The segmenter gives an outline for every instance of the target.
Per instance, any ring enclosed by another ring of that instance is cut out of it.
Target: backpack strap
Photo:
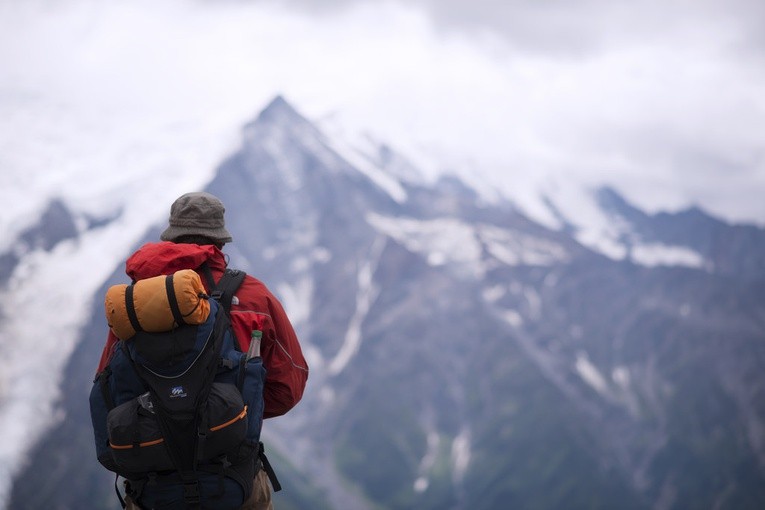
[[[228,315],[230,312],[233,298],[236,292],[241,285],[246,275],[244,271],[233,269],[226,269],[220,280],[216,283],[211,270],[207,262],[203,262],[198,269],[204,276],[210,290],[210,296],[220,303]]]
[[[107,407],[107,411],[110,411],[116,407],[114,400],[112,397],[109,385],[109,378],[111,377],[112,371],[110,365],[107,365],[102,372],[98,373],[94,382],[99,382],[99,387],[104,401]]]
[[[211,297],[217,300],[223,307],[226,312],[230,313],[233,298],[236,292],[244,280],[246,273],[243,271],[231,269],[226,269],[226,270],[212,292]]]
[[[215,289],[216,285],[212,272],[209,266],[205,260],[197,269],[197,271],[202,273],[205,278],[207,284],[207,288],[211,291]]]
[[[176,294],[175,293],[173,280],[175,275],[171,274],[165,277],[165,287],[169,305],[176,324],[181,325],[186,324],[183,315],[180,310]]]
[[[127,505],[125,500],[122,496],[119,490],[118,485],[119,474],[116,474],[115,478],[114,487],[116,493],[120,503],[122,509],[125,509]]]
[[[268,459],[265,454],[264,446],[263,442],[260,442],[258,448],[259,448],[257,456],[261,464],[261,468],[265,471],[268,478],[271,483],[274,492],[279,492],[282,488],[279,482],[275,472]]]
[[[137,317],[137,314],[134,306],[133,297],[134,284],[126,286],[125,293],[125,302],[127,314],[130,322],[133,328],[137,332],[143,330]]]

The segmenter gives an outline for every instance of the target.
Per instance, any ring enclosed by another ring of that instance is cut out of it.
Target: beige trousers
[[[256,475],[253,484],[252,496],[241,506],[239,510],[273,510],[272,493],[267,474],[262,468]]]
[[[273,506],[271,494],[271,489],[267,475],[262,468],[256,475],[253,484],[253,490],[250,498],[241,506],[239,510],[273,510]],[[133,502],[129,496],[126,496],[126,510],[142,510],[138,505]]]

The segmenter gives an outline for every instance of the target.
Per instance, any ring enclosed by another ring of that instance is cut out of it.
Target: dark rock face
[[[58,244],[64,240],[76,238],[78,233],[74,218],[64,202],[58,199],[54,199],[50,203],[37,222],[21,232],[16,241],[5,253],[0,253],[0,285],[7,283],[17,265],[20,261],[24,254],[36,249],[50,251]]]

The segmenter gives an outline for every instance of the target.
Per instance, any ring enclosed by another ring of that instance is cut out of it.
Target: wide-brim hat
[[[226,230],[224,217],[225,207],[219,198],[207,192],[193,192],[180,196],[171,206],[169,221],[169,225],[159,238],[164,241],[174,241],[184,235],[197,235],[206,237],[216,242],[225,243],[233,241],[231,234]]]

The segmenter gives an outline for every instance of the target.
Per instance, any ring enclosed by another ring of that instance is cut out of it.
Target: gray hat
[[[203,192],[193,192],[182,195],[172,204],[169,219],[169,225],[159,238],[164,241],[174,241],[183,235],[198,235],[206,237],[216,242],[225,243],[233,241],[231,234],[226,230],[224,218],[225,207],[217,197],[209,193]]]

